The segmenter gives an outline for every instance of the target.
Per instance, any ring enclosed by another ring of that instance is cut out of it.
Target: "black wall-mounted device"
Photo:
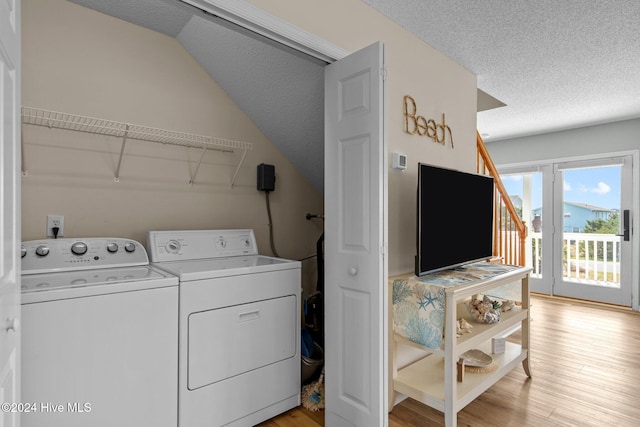
[[[276,166],[262,163],[257,166],[257,191],[266,191],[270,192],[275,190],[275,167]]]

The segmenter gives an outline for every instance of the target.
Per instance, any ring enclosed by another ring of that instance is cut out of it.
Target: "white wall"
[[[194,186],[187,184],[200,155],[199,150],[133,141],[127,144],[119,182],[113,182],[121,141],[115,138],[23,125],[24,158],[28,175],[22,179],[22,240],[45,238],[46,214],[65,215],[65,237],[118,236],[146,242],[146,231],[156,229],[254,228],[260,251],[270,254],[264,193],[256,191],[256,166],[262,162],[276,165],[277,188],[271,195],[276,245],[281,257],[300,258],[314,254],[316,241],[322,231],[321,224],[306,220],[305,213],[322,213],[322,197],[180,45],[175,39],[62,0],[23,0],[23,60],[22,105],[161,128],[251,142],[255,147],[248,155],[232,190],[228,186],[240,154],[206,153]],[[315,273],[310,271],[308,280],[315,280]],[[311,261],[308,269],[315,270],[315,261]]]
[[[378,41],[384,42],[387,69],[386,92],[386,130],[389,152],[400,151],[408,156],[408,169],[403,172],[389,169],[389,275],[395,275],[413,271],[416,241],[416,217],[417,163],[422,162],[449,167],[471,172],[476,172],[476,76],[439,52],[429,46],[367,5],[358,0],[249,0],[256,6],[332,43],[352,52]],[[419,114],[428,119],[432,118],[439,122],[442,114],[446,114],[446,122],[453,131],[455,148],[435,143],[426,138],[404,133],[403,99],[406,94],[416,99]]]
[[[496,165],[537,161],[606,153],[640,149],[640,119],[636,119],[611,123],[520,138],[491,142],[487,142],[487,147]]]

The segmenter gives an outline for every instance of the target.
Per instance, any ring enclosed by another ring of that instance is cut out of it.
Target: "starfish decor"
[[[419,305],[419,309],[423,309],[426,311],[427,307],[429,304],[436,308],[434,302],[437,301],[437,297],[433,297],[430,292],[426,295],[425,294],[425,299],[420,299],[418,303]]]

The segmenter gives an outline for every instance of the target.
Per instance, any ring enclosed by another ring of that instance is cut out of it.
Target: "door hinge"
[[[388,67],[384,66],[380,69],[380,74],[384,82],[385,80],[386,82],[387,74],[387,68]]]

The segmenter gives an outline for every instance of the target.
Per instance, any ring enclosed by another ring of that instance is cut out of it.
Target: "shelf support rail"
[[[190,186],[193,186],[194,182],[203,159],[205,153],[207,149],[205,145],[202,149],[199,159],[193,174],[191,177],[189,182]]]
[[[236,178],[243,163],[245,159],[248,152],[248,150],[246,147],[243,152],[242,156],[237,166],[234,174],[231,181],[230,187],[233,188]]]
[[[120,179],[119,176],[122,162],[125,148],[130,127],[129,123],[128,125],[127,123],[125,130],[125,132],[123,136],[123,140],[119,156],[119,158],[118,162],[114,179],[115,182],[119,182]]]

